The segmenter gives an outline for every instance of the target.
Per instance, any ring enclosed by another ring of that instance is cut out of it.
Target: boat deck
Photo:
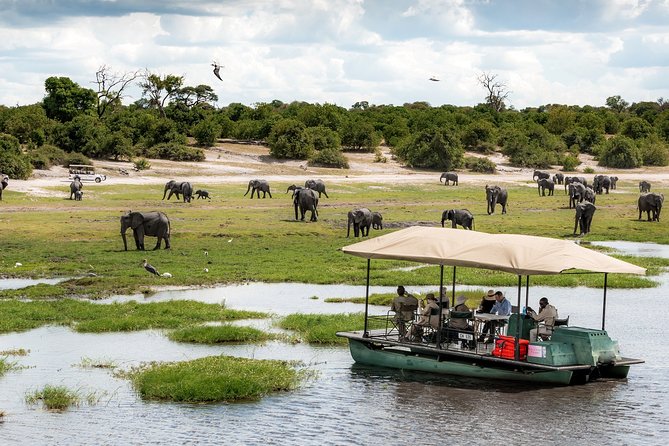
[[[408,355],[425,356],[439,359],[460,360],[470,360],[474,359],[481,364],[494,364],[507,367],[518,367],[526,370],[563,371],[591,370],[592,365],[568,365],[556,366],[533,363],[523,360],[507,359],[493,356],[494,343],[476,342],[475,348],[465,348],[460,342],[454,343],[442,343],[439,347],[435,343],[417,342],[406,340],[400,341],[397,335],[387,335],[385,330],[368,330],[369,336],[363,336],[363,331],[340,332],[336,335],[369,345],[390,352],[402,353]],[[628,358],[622,358],[611,365],[620,366],[643,363],[643,360]]]

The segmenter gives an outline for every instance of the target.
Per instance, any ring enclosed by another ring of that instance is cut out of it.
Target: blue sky
[[[519,109],[547,104],[604,105],[608,96],[619,95],[630,103],[669,98],[669,0],[201,0],[0,0],[0,105],[31,105],[44,97],[44,80],[50,76],[65,76],[85,87],[95,88],[95,72],[103,65],[118,73],[140,70],[184,76],[185,85],[210,84],[219,97],[219,107],[235,101],[249,105],[275,100],[332,103],[348,108],[357,101],[400,105],[406,102],[425,101],[433,105],[474,105],[483,101],[485,93],[476,78],[483,73],[495,73],[510,91],[509,104]],[[223,65],[222,82],[215,78],[210,65],[214,60]],[[131,88],[123,102],[129,103],[142,97],[138,88]],[[428,81],[434,75],[440,82]]]

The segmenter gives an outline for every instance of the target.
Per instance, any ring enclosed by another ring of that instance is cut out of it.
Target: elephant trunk
[[[248,185],[246,193],[243,195],[246,196],[251,189],[251,185],[253,184],[249,183],[249,185]]]

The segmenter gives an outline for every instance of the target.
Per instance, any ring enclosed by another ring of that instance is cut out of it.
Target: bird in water
[[[142,265],[145,269],[147,271],[152,274],[159,276],[160,276],[160,274],[157,269],[148,263],[147,259],[144,259]]]
[[[438,82],[441,80],[437,78],[438,77],[433,76],[429,78],[429,80],[434,82]]]
[[[222,81],[222,79],[220,75],[220,70],[223,66],[222,65],[218,65],[217,62],[213,61],[215,62],[211,64],[214,67],[213,72],[218,79]]]

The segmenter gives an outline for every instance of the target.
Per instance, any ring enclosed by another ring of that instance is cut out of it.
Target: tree
[[[619,113],[625,111],[629,105],[629,103],[622,99],[620,95],[612,96],[606,99],[606,105],[611,109]]]
[[[182,88],[175,93],[175,101],[182,103],[189,108],[205,104],[211,106],[218,100],[218,97],[210,86],[202,84],[195,87],[187,86]]]
[[[195,125],[192,130],[192,133],[199,145],[210,147],[214,145],[222,129],[218,125],[213,117],[204,120]]]
[[[621,126],[620,130],[620,134],[628,137],[632,139],[638,139],[647,137],[654,133],[654,128],[645,120],[641,118],[634,117],[624,121]]]
[[[341,145],[350,150],[358,150],[368,152],[373,152],[380,142],[380,138],[376,132],[373,125],[362,118],[356,117],[352,117],[343,127],[341,131]]]
[[[499,112],[505,109],[505,101],[511,92],[507,90],[506,84],[498,80],[496,74],[488,73],[485,72],[477,77],[478,82],[483,86],[487,93],[485,100],[488,105],[495,111]]]
[[[7,174],[10,178],[23,179],[27,179],[32,172],[32,166],[28,157],[22,153],[18,139],[11,135],[0,133],[0,173]]]
[[[449,170],[457,168],[462,166],[464,153],[459,140],[454,134],[454,132],[441,129],[428,129],[414,134],[409,137],[401,144],[394,151],[398,158],[405,162],[408,166]]]
[[[70,121],[79,115],[91,113],[95,106],[96,100],[96,94],[93,90],[81,87],[66,77],[48,77],[45,82],[46,95],[43,101],[43,106],[48,117],[62,122],[66,122]]]
[[[121,106],[124,91],[128,85],[139,77],[140,71],[128,72],[122,74],[116,73],[111,73],[111,68],[103,64],[96,73],[96,84],[98,85],[96,99],[96,107],[98,118],[102,118],[110,107],[114,107]]]
[[[152,74],[147,71],[144,75],[144,80],[138,84],[142,89],[142,96],[148,96],[148,103],[149,107],[153,107],[158,109],[162,117],[165,117],[165,104],[172,98],[179,93],[183,83],[183,76],[167,75],[162,77],[156,74]]]
[[[625,136],[616,136],[606,141],[600,154],[599,165],[620,168],[632,168],[641,166],[642,162],[642,156],[639,149],[633,140]]]
[[[293,119],[283,119],[275,124],[268,138],[268,141],[271,155],[277,158],[306,159],[312,154],[314,148],[310,145],[305,132],[305,126],[300,121]]]

